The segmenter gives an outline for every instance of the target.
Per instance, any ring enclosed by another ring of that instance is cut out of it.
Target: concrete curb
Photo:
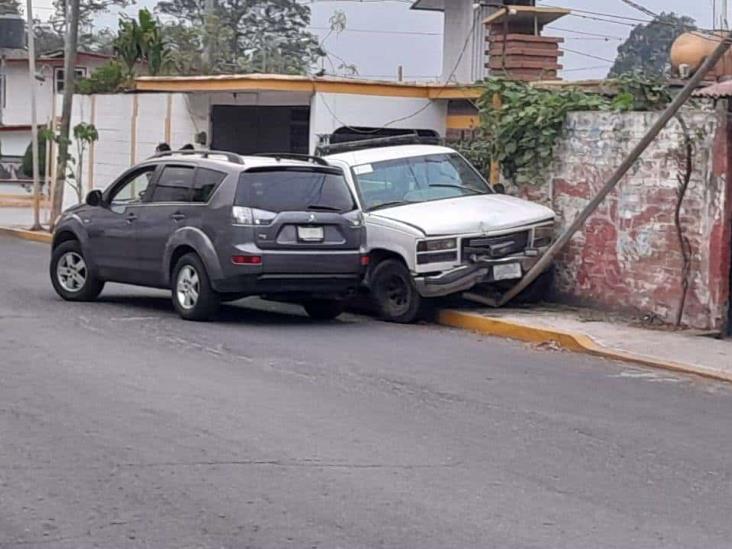
[[[598,343],[585,334],[547,328],[496,318],[486,317],[478,314],[452,310],[440,310],[437,316],[437,322],[441,325],[464,329],[483,334],[537,344],[546,343],[553,343],[566,350],[634,364],[677,372],[693,374],[721,381],[732,382],[732,373],[712,369],[703,366],[673,362],[606,347]]]
[[[0,227],[0,235],[11,236],[27,240],[46,243],[52,243],[52,236],[50,233],[39,231],[33,231],[15,228],[5,227]]]

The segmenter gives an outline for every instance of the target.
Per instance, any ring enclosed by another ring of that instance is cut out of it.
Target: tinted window
[[[226,174],[218,171],[205,168],[198,168],[195,175],[192,202],[204,203],[208,201],[216,188],[226,176]]]
[[[153,192],[152,202],[188,202],[191,198],[191,191],[193,184],[194,167],[173,166],[164,167]]]
[[[241,174],[235,204],[273,212],[313,210],[346,212],[355,209],[355,203],[344,178],[339,172],[309,169],[276,169],[278,170],[255,171],[246,172]]]

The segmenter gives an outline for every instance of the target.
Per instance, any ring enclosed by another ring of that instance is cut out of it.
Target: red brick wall
[[[675,321],[681,298],[682,257],[673,218],[678,186],[675,155],[682,145],[682,133],[678,122],[673,121],[636,164],[628,175],[590,218],[585,228],[574,237],[556,263],[555,291],[559,300],[611,310],[622,310],[638,314],[653,314],[669,324]],[[689,110],[683,114],[695,141],[694,170],[681,213],[681,222],[692,248],[691,279],[683,319],[685,325],[701,329],[722,329],[726,321],[730,262],[730,202],[727,188],[730,151],[726,110]],[[558,146],[548,182],[538,186],[524,186],[519,191],[523,196],[546,203],[557,211],[563,227],[572,221],[654,121],[658,113],[572,113],[567,122],[565,136]]]

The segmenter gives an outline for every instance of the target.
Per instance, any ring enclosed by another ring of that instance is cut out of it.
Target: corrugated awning
[[[698,97],[711,98],[715,99],[732,97],[732,80],[726,80],[728,81],[719,82],[698,90],[694,91],[693,96]]]

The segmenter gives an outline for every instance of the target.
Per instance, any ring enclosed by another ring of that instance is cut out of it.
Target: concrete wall
[[[681,300],[682,256],[673,216],[677,198],[678,155],[683,141],[680,123],[673,121],[636,164],[630,173],[592,216],[583,230],[576,235],[557,263],[555,284],[558,297],[562,300],[657,317],[668,324],[674,322]],[[684,324],[698,329],[722,329],[726,321],[730,263],[730,221],[728,187],[728,129],[726,112],[693,110],[683,113],[695,141],[692,178],[681,211],[681,224],[692,249],[691,280],[683,318]],[[655,120],[657,113],[573,113],[568,118],[565,136],[559,144],[547,183],[538,187],[523,187],[523,195],[549,204],[556,210],[565,226],[572,221]]]
[[[352,126],[379,127],[385,125],[392,128],[434,129],[444,136],[446,129],[447,101],[432,101],[427,99],[347,94],[315,93],[311,104],[310,123],[310,141],[311,153],[315,149],[321,135],[328,134],[345,125]]]
[[[84,122],[95,125],[99,133],[99,140],[85,152],[84,167],[82,173],[83,195],[93,188],[104,189],[126,169],[152,155],[158,143],[165,141],[176,147],[193,142],[196,132],[208,130],[208,114],[200,113],[185,94],[116,94],[87,96],[75,95],[71,126]],[[65,190],[64,205],[68,207],[76,203],[76,195],[70,187]],[[71,143],[72,154],[76,155],[75,143]]]

